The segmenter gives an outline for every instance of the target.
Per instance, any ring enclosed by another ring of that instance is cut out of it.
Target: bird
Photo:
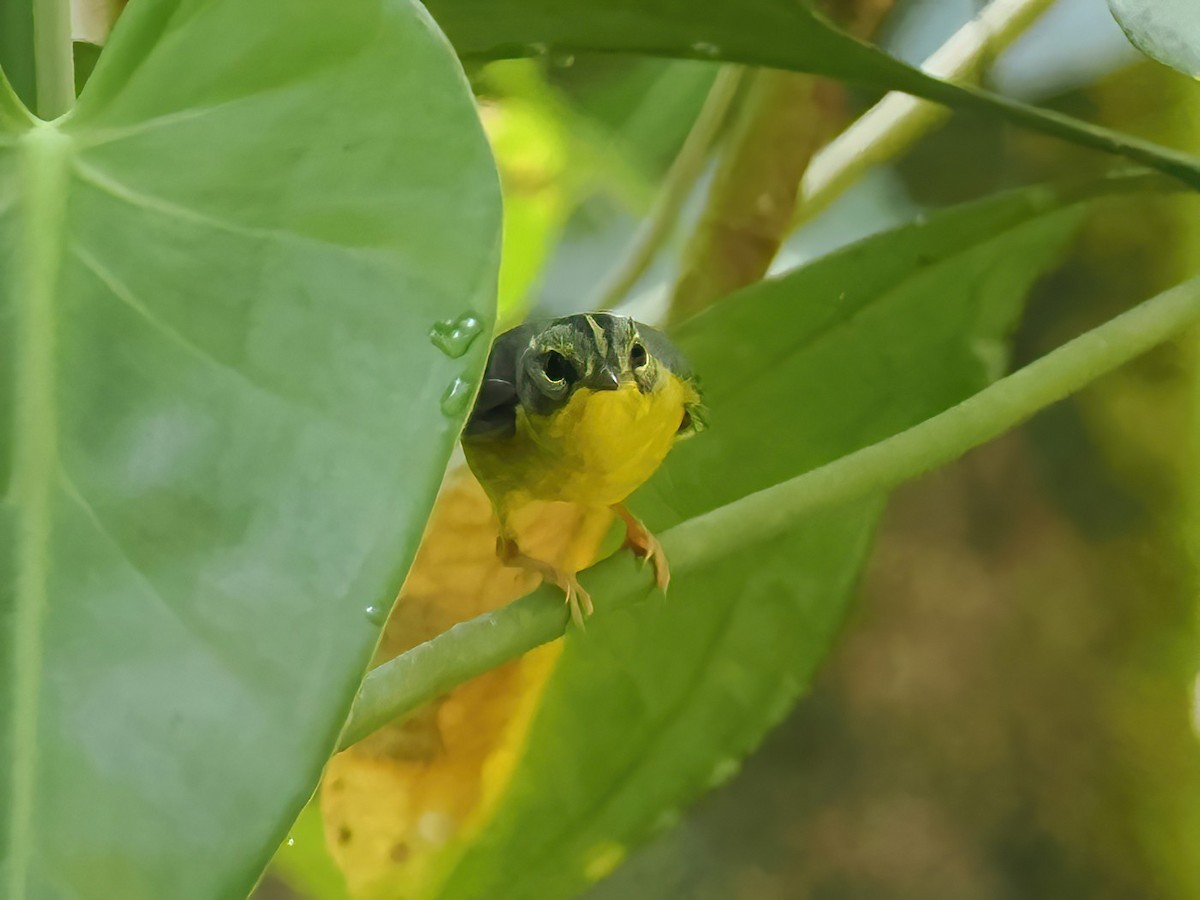
[[[493,343],[478,394],[463,429],[461,441],[466,461],[487,495],[500,523],[496,554],[507,565],[530,570],[562,589],[573,621],[580,626],[593,611],[592,599],[571,573],[524,554],[512,525],[515,514],[535,501],[564,501],[595,509],[610,508],[623,520],[626,532],[624,545],[653,566],[657,585],[665,592],[670,580],[669,564],[657,539],[624,503],[659,467],[675,443],[699,432],[707,425],[699,381],[681,353],[664,333],[624,315],[595,312],[527,322],[501,334]]]

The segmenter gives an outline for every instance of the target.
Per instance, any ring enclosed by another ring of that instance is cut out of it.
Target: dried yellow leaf
[[[430,893],[461,845],[486,818],[508,784],[543,687],[558,657],[558,641],[464,684],[436,702],[331,759],[321,787],[320,799],[330,850],[355,897],[420,897]],[[387,624],[373,664],[382,663],[460,622],[515,600],[538,586],[536,575],[502,565],[494,553],[498,530],[488,499],[464,465],[448,473],[420,549]],[[600,543],[612,523],[612,513],[591,511],[566,503],[545,503],[523,510],[514,525],[525,552],[571,572],[594,563]]]

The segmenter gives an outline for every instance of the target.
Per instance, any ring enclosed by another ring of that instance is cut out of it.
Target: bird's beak
[[[620,386],[620,381],[618,375],[610,368],[606,367],[599,370],[600,371],[596,374],[594,390],[617,390]]]

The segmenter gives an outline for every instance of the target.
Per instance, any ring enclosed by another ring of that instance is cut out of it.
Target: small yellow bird
[[[591,599],[573,574],[523,554],[510,525],[513,514],[533,501],[566,501],[593,508],[612,508],[626,523],[626,546],[654,565],[657,583],[665,591],[670,579],[668,564],[657,540],[622,502],[656,471],[675,442],[703,428],[703,409],[697,381],[683,357],[663,333],[627,317],[594,312],[523,324],[499,336],[492,347],[481,389],[461,438],[467,462],[491,500],[501,527],[496,551],[505,564],[530,569],[564,590],[573,620],[580,624],[592,611]]]

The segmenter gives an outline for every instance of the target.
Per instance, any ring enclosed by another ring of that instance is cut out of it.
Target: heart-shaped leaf
[[[123,15],[74,113],[51,124],[32,119],[5,86],[0,90],[0,542],[0,891],[4,897],[197,898],[244,896],[313,787],[417,543],[484,358],[494,306],[499,220],[497,181],[465,80],[447,44],[420,6],[408,0],[177,0],[135,0]]]
[[[1200,78],[1200,5],[1193,0],[1109,0],[1109,6],[1113,16],[1134,45],[1147,55],[1190,76]]]

